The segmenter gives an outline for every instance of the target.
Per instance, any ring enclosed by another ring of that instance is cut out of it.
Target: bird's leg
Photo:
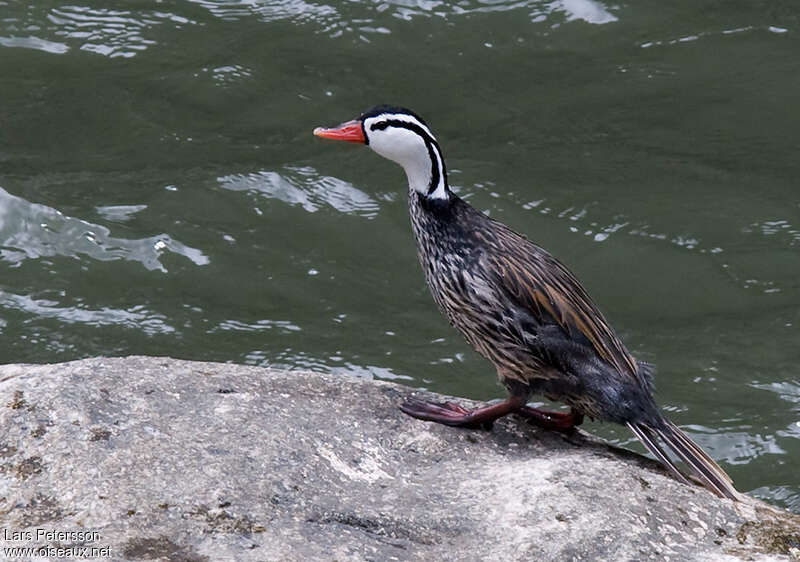
[[[516,414],[526,419],[529,423],[537,425],[546,429],[565,431],[570,430],[582,423],[584,418],[583,414],[579,413],[572,409],[568,412],[547,411],[527,406],[524,406],[516,411]]]
[[[424,401],[414,398],[409,398],[400,406],[400,410],[414,418],[441,423],[446,425],[473,428],[481,428],[490,429],[495,420],[508,414],[519,410],[525,405],[525,397],[511,395],[506,401],[472,410],[468,410],[452,402],[437,403]]]

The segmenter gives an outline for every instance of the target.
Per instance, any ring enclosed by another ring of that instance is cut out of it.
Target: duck
[[[691,484],[667,451],[683,462],[691,475],[717,496],[741,502],[742,497],[725,471],[692,439],[661,412],[653,396],[654,366],[634,358],[573,273],[547,251],[509,227],[474,208],[451,190],[442,150],[428,124],[417,113],[399,106],[379,105],[336,127],[318,127],[312,132],[316,137],[366,145],[379,155],[402,166],[408,180],[408,203],[413,233],[427,286],[440,310],[469,344],[492,364],[509,395],[505,400],[470,410],[454,402],[428,402],[411,396],[398,407],[412,418],[458,427],[489,428],[499,418],[512,413],[549,430],[570,431],[587,418],[625,425],[680,483]],[[527,405],[531,396],[542,396],[570,407],[568,411],[547,411]]]

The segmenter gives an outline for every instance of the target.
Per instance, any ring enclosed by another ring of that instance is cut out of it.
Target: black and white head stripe
[[[366,111],[359,118],[363,122],[368,118],[378,116],[400,120],[405,120],[409,122],[414,122],[420,124],[424,129],[427,134],[433,138],[433,136],[424,119],[410,109],[383,104],[374,107]]]
[[[449,194],[447,182],[446,170],[440,147],[424,120],[413,112],[403,108],[388,106],[378,106],[362,114],[361,119],[367,144],[373,139],[378,142],[376,133],[380,131],[386,131],[391,128],[408,131],[416,135],[425,148],[427,155],[426,162],[415,162],[420,165],[424,164],[430,170],[426,196],[436,198],[446,198]],[[374,149],[385,156],[397,161],[407,168],[414,163],[406,162],[404,158],[395,158],[390,148],[380,148],[373,145]]]

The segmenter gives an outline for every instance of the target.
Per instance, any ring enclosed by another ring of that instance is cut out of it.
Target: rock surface
[[[24,546],[109,548],[113,560],[217,561],[562,560],[760,560],[796,558],[800,548],[800,518],[754,500],[739,505],[669,479],[652,460],[608,446],[581,431],[566,435],[529,427],[513,416],[496,424],[492,432],[451,428],[409,419],[395,407],[412,390],[393,384],[339,376],[157,358],[133,357],[121,359],[100,358],[55,365],[8,365],[0,367],[0,535],[0,548]],[[91,532],[87,537],[36,537],[36,529]],[[30,540],[9,540],[13,532],[34,534]]]

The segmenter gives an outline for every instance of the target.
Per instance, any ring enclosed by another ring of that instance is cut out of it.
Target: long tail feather
[[[733,486],[732,480],[716,462],[712,459],[680,429],[668,420],[664,419],[661,427],[653,427],[641,423],[635,424],[629,423],[628,426],[653,455],[657,457],[681,482],[688,482],[653,437],[658,436],[691,470],[692,474],[699,478],[707,488],[719,495],[737,501],[741,501],[741,496]]]
[[[649,427],[642,425],[636,425],[629,423],[627,425],[636,436],[657,459],[682,483],[689,484],[689,482],[673,463],[661,448],[657,442],[652,437],[652,433]]]
[[[714,471],[719,479],[730,484],[734,483],[730,476],[701,448],[694,442],[681,430],[672,422],[668,420],[664,420],[671,433],[680,440],[685,445],[693,451],[704,463],[706,467]]]

